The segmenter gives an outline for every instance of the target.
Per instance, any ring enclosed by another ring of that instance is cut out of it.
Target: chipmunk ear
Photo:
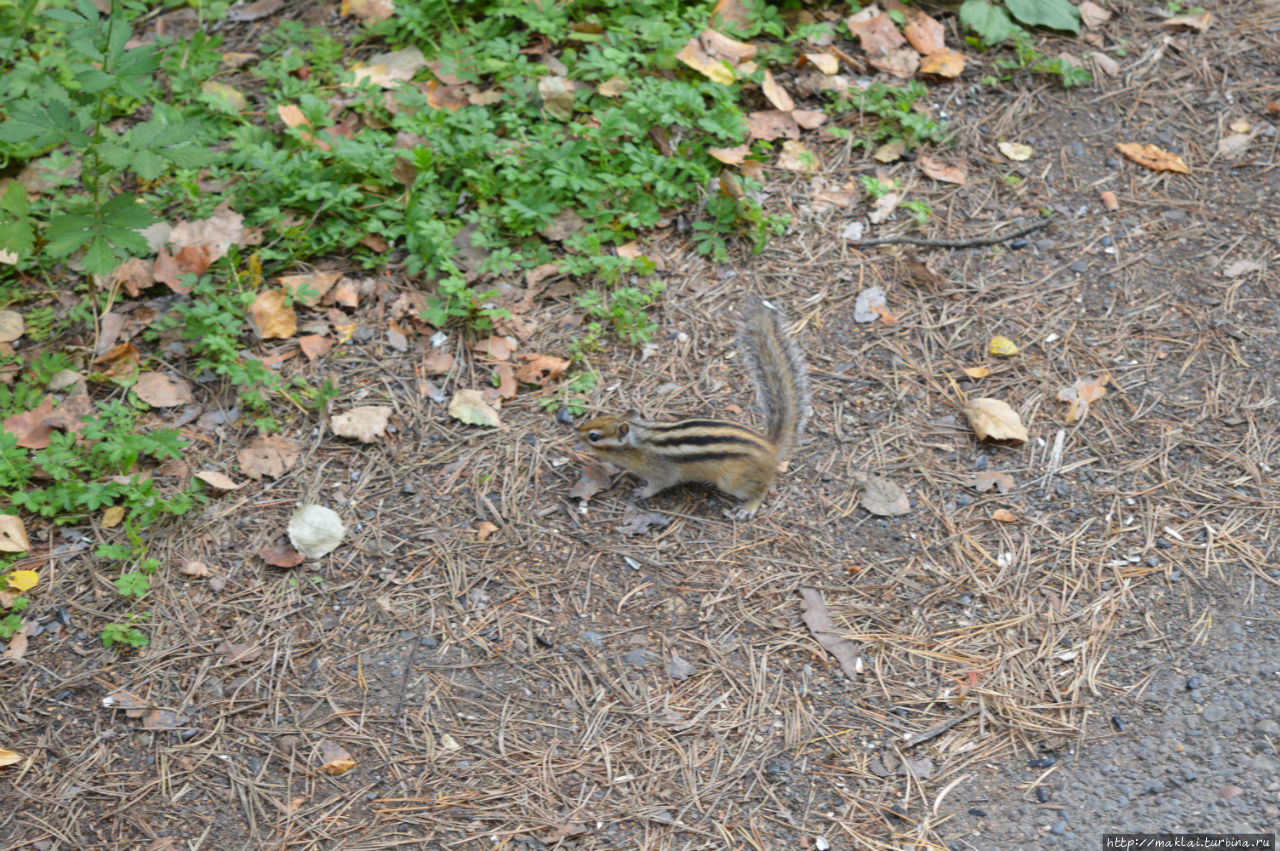
[[[625,438],[629,434],[630,428],[629,423],[624,422],[619,424],[617,432],[619,438]]]

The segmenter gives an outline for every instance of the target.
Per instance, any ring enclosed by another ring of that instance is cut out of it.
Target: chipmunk
[[[785,333],[781,314],[765,301],[757,301],[748,308],[739,324],[738,345],[755,386],[758,404],[765,416],[765,432],[732,422],[709,419],[689,419],[673,422],[650,422],[633,416],[602,415],[583,424],[577,430],[586,446],[596,455],[646,480],[644,486],[636,490],[636,498],[648,498],[667,488],[686,482],[708,483],[745,502],[736,511],[726,513],[739,521],[755,515],[782,463],[790,457],[807,418],[809,402],[808,372],[797,343]]]

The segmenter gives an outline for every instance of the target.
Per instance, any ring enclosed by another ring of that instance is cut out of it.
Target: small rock
[[[1083,261],[1075,261],[1069,267],[1072,272],[1078,273],[1077,274],[1085,272],[1087,268],[1087,264]]]
[[[656,658],[656,654],[651,651],[644,649],[636,649],[627,653],[624,658],[625,662],[634,667],[643,667],[649,664]]]
[[[1204,708],[1202,716],[1207,722],[1215,723],[1222,720],[1226,715],[1226,710],[1221,706],[1217,704],[1210,704]]]
[[[1050,828],[1050,832],[1056,835],[1060,835],[1066,831],[1067,827],[1067,822],[1061,818]]]
[[[1235,798],[1243,794],[1244,790],[1242,787],[1230,784],[1225,786],[1220,790],[1219,794],[1223,799],[1230,800]]]
[[[1271,736],[1280,736],[1280,722],[1270,719],[1264,719],[1256,724],[1254,728],[1258,732]]]
[[[1186,682],[1185,688],[1188,690],[1192,690],[1200,688],[1201,684],[1201,677],[1197,676],[1194,676],[1189,678]]]

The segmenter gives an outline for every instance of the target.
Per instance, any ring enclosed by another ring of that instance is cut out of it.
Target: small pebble
[[[1109,236],[1105,236],[1100,241],[1102,246],[1106,247],[1110,247],[1114,244],[1113,239]]]
[[[1185,686],[1187,690],[1192,690],[1200,688],[1202,680],[1200,676],[1193,676],[1188,679]]]
[[[984,454],[977,457],[974,462],[974,469],[979,471],[987,469],[990,463],[990,457]]]
[[[1024,238],[1018,238],[1009,242],[1009,247],[1014,250],[1019,250],[1025,248],[1030,242]]]
[[[1037,801],[1042,804],[1047,803],[1049,799],[1048,791],[1042,786],[1036,786],[1035,793]]]
[[[977,808],[970,808],[967,812],[971,815],[980,818],[984,818],[988,815],[984,810]]]
[[[1066,821],[1060,819],[1050,828],[1050,832],[1056,835],[1060,835],[1066,831],[1067,827]]]
[[[1235,798],[1243,794],[1244,790],[1242,787],[1235,785],[1226,785],[1220,790],[1219,794],[1223,799],[1230,800]]]
[[[1083,261],[1076,261],[1070,265],[1070,271],[1077,273],[1082,273],[1086,271],[1088,265]]]
[[[563,425],[573,425],[573,416],[568,407],[563,405],[558,411],[556,417],[557,422]]]
[[[1028,768],[1046,768],[1050,767],[1056,763],[1056,757],[1052,756],[1046,756],[1028,762]]]

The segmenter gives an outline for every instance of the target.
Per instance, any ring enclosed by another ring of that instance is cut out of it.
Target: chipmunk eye
[[[597,442],[601,437],[601,432],[597,430],[591,430],[587,436],[589,441],[593,442]]]

